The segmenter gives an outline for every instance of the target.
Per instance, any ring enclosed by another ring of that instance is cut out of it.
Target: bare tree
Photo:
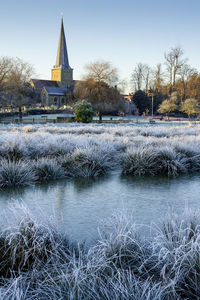
[[[32,100],[33,98],[33,94],[34,94],[29,82],[31,77],[34,73],[34,70],[32,66],[28,63],[19,58],[15,58],[15,59],[12,58],[7,60],[10,62],[9,66],[9,71],[5,77],[4,75],[3,88],[4,92],[6,93],[5,102],[7,105],[11,104],[16,107],[18,108],[19,112],[20,120],[22,117],[22,106],[29,103],[31,98]]]
[[[108,112],[118,111],[118,110],[122,109],[122,102],[120,94],[116,86],[111,86],[116,82],[118,77],[117,74],[117,70],[108,62],[98,61],[91,63],[86,66],[87,73],[84,77],[84,81],[78,82],[75,87],[75,97],[79,99],[85,99],[89,101],[93,106],[94,110],[96,111],[99,116],[99,120],[101,121],[103,113]]]
[[[174,86],[177,76],[178,75],[181,68],[186,64],[187,61],[188,60],[183,58],[184,51],[183,50],[181,47],[174,47],[176,48],[171,48],[170,52],[164,55],[165,57],[166,62],[165,63],[167,67],[169,74],[170,87]]]
[[[186,92],[188,80],[190,79],[192,75],[198,74],[197,70],[194,68],[193,68],[187,64],[185,64],[180,68],[179,72],[181,85],[182,85],[182,92],[180,96],[181,96],[181,102],[186,99]]]
[[[134,86],[135,91],[141,90],[145,89],[146,91],[149,89],[150,77],[151,73],[151,69],[148,64],[138,63],[134,69],[134,70],[132,74],[132,82]]]
[[[198,72],[194,67],[193,69],[190,65],[186,64],[182,66],[179,72],[179,74],[181,78],[181,80],[186,81],[188,81],[191,76],[195,74],[198,74]]]
[[[125,93],[126,90],[128,85],[127,80],[128,79],[123,79],[119,81],[118,80],[117,87],[119,92],[121,93]]]
[[[132,74],[132,80],[134,87],[135,91],[141,90],[142,89],[143,77],[144,69],[144,65],[142,63],[138,63],[134,69],[133,73]]]
[[[167,55],[165,52],[165,58],[166,62],[165,63],[167,67],[167,71],[169,72],[169,82],[171,87],[173,83],[173,73],[174,61],[174,57],[172,52],[169,52]]]
[[[13,58],[3,56],[3,57],[0,58],[0,91],[4,90],[5,85],[10,75],[13,68]]]
[[[187,59],[188,58],[184,59],[182,57],[184,53],[183,49],[179,48],[181,47],[175,47],[177,48],[173,48],[174,62],[175,60],[173,75],[173,85],[174,85],[176,81],[176,77],[178,74],[181,68],[186,64],[187,60]]]
[[[192,74],[189,78],[187,82],[186,80],[186,98],[192,98],[197,99],[200,103],[200,76],[197,72],[196,74]]]
[[[143,79],[145,87],[146,93],[149,89],[149,85],[151,78],[152,71],[149,65],[148,64],[144,64],[143,67]]]
[[[162,66],[161,64],[157,64],[156,68],[154,69],[153,74],[152,82],[153,88],[156,93],[160,93],[162,85],[164,84],[164,72],[162,70]]]
[[[85,66],[85,69],[87,73],[84,77],[85,80],[89,80],[91,79],[95,81],[96,82],[103,82],[108,84],[109,85],[114,85],[117,83],[118,79],[117,69],[113,67],[111,63],[106,61],[96,61],[91,63],[90,63]]]

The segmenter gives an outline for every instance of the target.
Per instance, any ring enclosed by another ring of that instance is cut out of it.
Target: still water
[[[28,207],[33,214],[38,214],[39,210],[42,216],[48,216],[53,215],[60,227],[74,240],[80,241],[87,240],[91,240],[97,238],[97,228],[102,219],[106,219],[116,212],[127,211],[132,214],[133,220],[138,224],[148,224],[162,220],[170,210],[179,213],[183,212],[185,208],[200,209],[200,174],[183,176],[178,178],[141,178],[122,176],[119,174],[114,174],[109,176],[100,178],[92,179],[59,180],[46,184],[39,184],[33,187],[6,189],[0,191],[0,223],[2,223],[3,217],[8,206],[17,201],[22,202]]]

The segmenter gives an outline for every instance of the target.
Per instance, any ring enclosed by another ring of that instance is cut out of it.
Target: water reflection
[[[0,191],[0,217],[4,208],[7,208],[10,201],[22,201],[28,206],[32,213],[38,214],[38,210],[42,210],[47,216],[54,215],[58,223],[60,223],[65,232],[75,239],[81,241],[86,239],[90,240],[97,236],[97,227],[101,220],[109,218],[115,211],[128,211],[132,213],[134,222],[141,224],[142,223],[149,224],[153,221],[155,222],[159,219],[164,217],[167,212],[172,209],[178,213],[182,212],[186,206],[196,209],[200,209],[200,198],[199,194],[200,188],[200,175],[186,175],[178,178],[156,177],[140,177],[122,176],[119,174],[98,178],[80,179],[81,178],[60,180],[52,182],[39,184],[33,187],[5,189]]]
[[[25,192],[25,188],[23,187],[16,187],[14,188],[8,188],[0,189],[0,199],[6,199],[11,200],[11,199],[16,197],[18,198],[22,198]]]
[[[93,188],[96,186],[94,185],[100,185],[98,184],[102,183],[108,179],[108,176],[100,176],[102,177],[97,177],[81,178],[76,178],[72,180],[72,182],[77,193],[81,193],[83,190]]]
[[[120,179],[128,184],[147,185],[154,185],[156,186],[160,184],[164,186],[167,185],[174,184],[174,183],[177,179],[177,178],[173,177],[163,176],[151,176],[153,177],[147,176],[138,176],[124,175],[120,175]],[[179,177],[178,178],[178,181],[183,180],[186,178],[188,179],[189,176],[183,175]],[[194,178],[194,173],[193,176]]]

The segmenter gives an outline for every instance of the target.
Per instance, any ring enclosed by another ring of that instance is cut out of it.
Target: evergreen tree
[[[151,108],[151,101],[150,99],[144,91],[140,90],[138,92],[137,90],[133,96],[132,100],[137,107],[140,115],[142,115],[147,109],[150,110]]]
[[[85,100],[83,100],[75,105],[74,109],[75,117],[76,121],[85,123],[89,123],[92,122],[94,112],[91,104]]]

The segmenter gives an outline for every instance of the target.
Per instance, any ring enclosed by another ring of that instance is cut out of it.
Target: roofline
[[[46,81],[57,82],[57,81],[49,79],[37,79],[31,78],[30,81],[32,80],[41,81]]]

